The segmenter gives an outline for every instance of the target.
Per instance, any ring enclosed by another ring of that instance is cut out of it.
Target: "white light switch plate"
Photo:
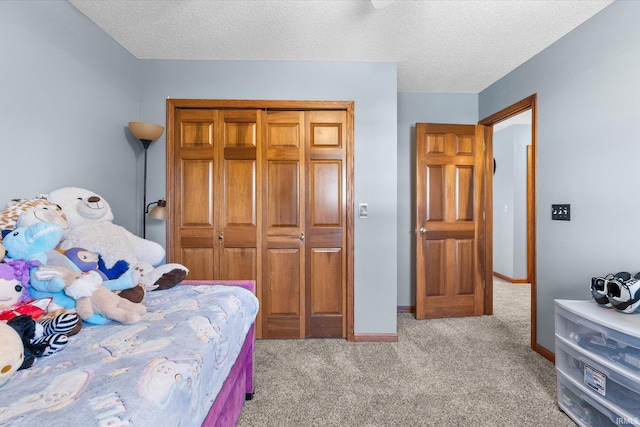
[[[368,203],[360,203],[358,206],[359,218],[368,218]]]

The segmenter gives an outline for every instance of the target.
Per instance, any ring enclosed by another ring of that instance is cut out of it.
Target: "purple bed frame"
[[[253,378],[253,356],[255,336],[254,324],[246,335],[245,340],[237,359],[202,424],[205,427],[228,427],[235,426],[240,416],[245,400],[252,400],[254,391]],[[206,281],[188,280],[181,283],[187,285],[217,285],[240,286],[255,293],[255,281]]]

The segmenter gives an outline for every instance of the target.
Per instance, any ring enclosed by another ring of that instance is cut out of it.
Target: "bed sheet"
[[[94,426],[200,426],[238,355],[245,337],[257,315],[258,301],[251,291],[238,286],[180,284],[171,289],[147,293],[144,303],[149,311],[138,324],[122,325],[114,322],[97,326],[84,326],[80,333],[70,338],[67,348],[51,356],[40,358],[32,368],[19,371],[0,389],[0,426],[67,426],[71,425]]]

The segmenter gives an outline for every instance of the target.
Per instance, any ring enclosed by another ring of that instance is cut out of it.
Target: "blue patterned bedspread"
[[[19,371],[0,388],[0,426],[200,426],[237,357],[247,333],[258,312],[258,300],[250,291],[238,286],[206,285],[178,285],[171,289],[148,293],[143,302],[149,311],[138,324],[124,325],[114,322],[98,326],[86,326],[76,335],[71,337],[66,348],[51,356],[40,358],[32,368]]]

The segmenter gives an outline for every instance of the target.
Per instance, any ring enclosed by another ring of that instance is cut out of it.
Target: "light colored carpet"
[[[557,406],[555,369],[553,364],[530,349],[530,286],[521,284],[511,284],[498,280],[494,284],[494,316],[447,319],[417,320],[411,314],[398,314],[398,343],[351,343],[338,339],[282,340],[257,340],[255,356],[255,398],[245,404],[238,426],[492,426],[551,426],[558,427],[575,425]]]

